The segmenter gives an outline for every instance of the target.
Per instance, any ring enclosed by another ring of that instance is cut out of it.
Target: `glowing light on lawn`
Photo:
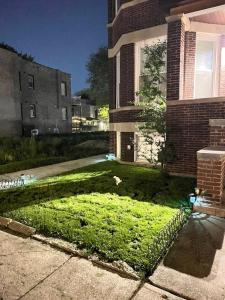
[[[115,179],[117,187],[120,183],[122,183],[122,181],[119,177],[115,176],[113,178]]]

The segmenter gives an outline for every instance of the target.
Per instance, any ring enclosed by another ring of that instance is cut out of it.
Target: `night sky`
[[[106,27],[107,21],[107,0],[0,0],[0,42],[5,42],[16,48],[19,51],[30,53],[34,57],[37,62],[72,74],[72,93],[86,87],[87,71],[86,73],[85,65],[90,54],[96,51],[98,47],[107,45],[107,31]]]

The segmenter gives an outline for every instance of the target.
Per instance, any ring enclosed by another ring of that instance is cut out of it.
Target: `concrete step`
[[[203,199],[199,200],[195,203],[193,208],[194,212],[198,212],[203,213],[210,215],[219,217],[224,218],[225,218],[225,205],[224,203],[220,203],[207,200]]]

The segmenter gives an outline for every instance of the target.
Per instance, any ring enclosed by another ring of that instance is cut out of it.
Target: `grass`
[[[49,236],[59,237],[77,244],[79,248],[85,249],[90,253],[97,253],[105,261],[123,260],[141,274],[145,274],[148,270],[148,249],[154,238],[171,220],[180,206],[186,204],[186,196],[193,190],[195,183],[194,179],[172,177],[162,174],[157,170],[119,164],[115,162],[106,162],[78,170],[72,173],[63,175],[38,182],[30,186],[0,193],[1,204],[0,209],[0,215],[12,218],[37,228],[39,232]],[[119,176],[123,182],[117,187],[112,176]]]

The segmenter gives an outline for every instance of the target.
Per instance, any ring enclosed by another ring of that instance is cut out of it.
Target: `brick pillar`
[[[185,49],[184,68],[184,99],[193,99],[194,97],[194,88],[195,68],[196,46],[196,32],[186,32],[185,35]]]
[[[183,99],[183,90],[184,56],[185,34],[185,25],[182,19],[171,22],[169,22],[168,27],[168,35],[167,58],[167,100],[176,100]]]
[[[225,148],[221,149],[211,147],[198,151],[198,159],[197,182],[198,188],[205,192],[205,199],[221,203],[223,202],[224,192],[224,178],[225,178],[224,174],[225,166]]]
[[[120,57],[121,75],[122,73],[120,84],[120,106],[122,107],[127,106],[134,105],[135,95],[135,45],[133,44],[129,44],[122,46],[120,52]]]
[[[219,96],[223,97],[224,95],[225,97],[225,36],[224,34],[221,38],[221,62],[220,77],[219,92]]]
[[[114,131],[110,131],[109,134],[109,149],[110,153],[116,154],[114,155],[117,156],[117,143],[116,132]]]
[[[127,162],[134,162],[134,132],[121,132],[121,160]]]

